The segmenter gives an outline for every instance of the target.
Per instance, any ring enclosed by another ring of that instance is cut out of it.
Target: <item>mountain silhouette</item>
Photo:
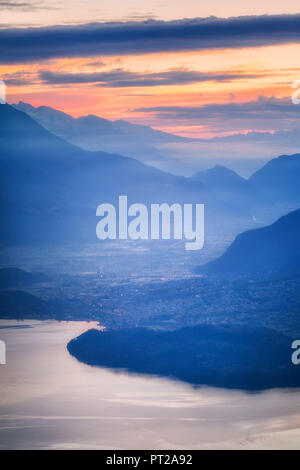
[[[95,241],[96,207],[103,202],[117,204],[119,195],[128,195],[128,202],[156,203],[169,202],[204,203],[208,201],[204,186],[191,182],[188,178],[174,176],[156,169],[130,158],[103,152],[87,152],[52,134],[27,115],[8,105],[0,105],[0,142],[1,146],[0,167],[2,180],[0,198],[0,206],[2,217],[0,240],[7,243],[13,243],[53,241]],[[213,201],[210,206],[213,214],[215,210]]]
[[[256,189],[265,194],[267,198],[277,204],[286,204],[290,205],[291,209],[295,209],[300,206],[300,192],[299,188],[300,172],[300,154],[296,154],[292,155],[283,155],[270,161],[252,175],[249,181]]]
[[[195,181],[199,181],[217,190],[220,186],[223,187],[242,187],[242,188],[247,186],[247,180],[243,178],[235,172],[222,165],[217,165],[211,169],[198,172],[190,178]]]
[[[144,125],[139,125],[123,120],[112,121],[93,115],[74,118],[66,113],[47,106],[40,106],[36,107],[21,101],[14,105],[17,109],[26,113],[49,131],[86,150],[100,150],[132,157],[166,171],[182,175],[190,176],[201,168],[206,169],[215,164],[229,166],[244,175],[252,172],[276,155],[286,152],[291,154],[297,152],[300,144],[300,128],[288,131],[240,133],[226,136],[207,139],[184,137],[160,131]]]
[[[190,139],[153,129],[149,126],[133,124],[124,120],[111,121],[94,115],[83,116],[76,118],[47,106],[35,107],[26,103],[20,102],[13,106],[17,109],[26,113],[49,131],[65,140],[86,150],[100,150],[128,156],[158,168],[163,168],[176,167],[176,159],[168,147],[180,149],[187,159],[188,144],[194,146],[202,140]],[[300,192],[298,188],[298,182],[300,175],[300,153],[289,156],[284,155],[271,160],[248,179],[243,178],[233,171],[222,165],[218,165],[211,169],[198,172],[190,179],[195,182],[202,182],[209,190],[214,192],[214,198],[229,206],[241,215],[246,212],[249,217],[260,219],[262,223],[266,222],[267,214],[271,212],[274,219],[287,212],[296,209],[300,204]],[[238,135],[212,139],[210,144],[218,146],[222,142],[232,141],[239,145],[246,138],[251,140],[257,134],[257,139],[262,138],[260,133],[251,133],[247,135]],[[266,142],[261,144],[266,146],[266,153],[270,144]],[[267,133],[268,138],[272,140],[275,136]],[[203,157],[200,152],[200,164]],[[278,135],[285,134],[279,131]]]
[[[222,165],[217,165],[211,169],[199,172],[192,176],[190,180],[200,182],[203,184],[213,192],[215,198],[230,206],[235,208],[236,212],[242,213],[247,211],[249,215],[258,218],[262,218],[266,212],[266,208],[270,206],[270,202],[267,197],[263,194],[259,188],[254,187],[250,181],[242,177],[232,170]]]
[[[237,233],[254,226],[258,223],[265,224],[284,213],[289,205],[286,201],[281,206],[268,203],[268,195],[262,198],[260,188],[222,166],[189,178],[169,174],[131,158],[100,151],[86,151],[51,133],[25,113],[7,105],[0,105],[0,141],[1,147],[0,166],[1,174],[0,207],[2,218],[0,234],[0,242],[7,243],[80,242],[95,242],[96,209],[99,204],[106,202],[117,205],[119,195],[127,195],[129,204],[137,202],[146,204],[157,203],[205,203],[205,227],[207,236],[221,226],[224,233]],[[87,117],[86,130],[98,124],[99,118]],[[124,128],[117,131],[125,132]]]
[[[43,106],[35,107],[27,103],[21,101],[13,106],[17,109],[26,113],[37,122],[50,132],[73,144],[78,146],[85,150],[100,150],[111,153],[116,153],[127,156],[132,157],[149,164],[153,161],[157,163],[163,158],[163,154],[156,149],[155,145],[178,142],[184,142],[191,139],[184,138],[172,134],[153,129],[148,126],[134,124],[124,120],[111,121],[94,115],[90,115],[74,118],[66,113],[52,108],[48,106]]]
[[[296,367],[291,363],[291,338],[273,330],[264,328],[249,328],[232,325],[215,325],[203,324],[172,331],[164,331],[138,328],[102,331],[90,330],[69,342],[67,347],[70,353],[79,360],[90,365],[125,370],[133,373],[152,374],[180,380],[197,385],[204,385],[252,390],[257,390],[276,387],[285,387],[300,386],[300,377]]]
[[[282,217],[273,224],[265,227],[245,232],[238,235],[234,241],[222,256],[215,260],[207,264],[197,268],[197,272],[216,275],[245,275],[251,274],[255,275],[264,274],[292,275],[300,273],[300,247],[299,243],[300,235],[300,208]]]
[[[18,268],[12,267],[8,267],[0,269],[0,288],[6,288],[20,286],[26,286],[31,285],[37,283],[44,282],[48,280],[47,276],[42,273],[33,273],[22,270]]]
[[[140,140],[145,144],[147,144],[182,141],[191,140],[165,132],[153,129],[150,126],[134,124],[124,120],[119,120],[111,121],[95,115],[88,115],[75,118],[63,112],[47,106],[43,106],[35,107],[27,103],[21,101],[12,107],[26,113],[49,131],[68,140],[73,140],[78,144],[81,139],[89,138],[96,139],[115,136],[129,143],[132,138],[135,142]]]
[[[27,292],[19,290],[6,290],[0,291],[0,318],[9,319],[44,319],[51,318],[52,313],[50,308],[47,302]]]

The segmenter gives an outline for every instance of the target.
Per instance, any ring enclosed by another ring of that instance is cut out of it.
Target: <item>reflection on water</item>
[[[0,337],[7,344],[7,366],[0,365],[0,448],[44,448],[67,449],[71,448],[124,449],[186,449],[241,448],[300,448],[300,391],[286,391],[274,390],[256,394],[205,387],[196,389],[186,384],[165,379],[115,373],[107,369],[91,367],[78,362],[67,353],[66,342],[96,324],[80,322],[30,321],[19,322],[2,320],[0,326],[10,326],[0,329]]]

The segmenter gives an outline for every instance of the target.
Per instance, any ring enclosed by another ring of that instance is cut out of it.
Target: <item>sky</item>
[[[144,124],[183,136],[209,138],[239,133],[258,132],[269,132],[299,128],[300,107],[292,103],[293,83],[300,79],[299,53],[300,49],[300,1],[254,0],[248,2],[216,0],[205,2],[194,0],[177,1],[97,0],[78,1],[0,0],[0,78],[7,84],[7,98],[9,103],[23,101],[36,106],[47,105],[68,113],[75,117],[92,113],[111,120],[125,119],[135,123]]]

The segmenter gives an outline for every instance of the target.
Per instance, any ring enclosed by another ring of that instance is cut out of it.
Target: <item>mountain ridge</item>
[[[300,234],[300,208],[288,214],[281,217],[274,223],[265,227],[255,229],[244,232],[238,235],[222,256],[202,266],[197,267],[195,272],[199,273],[226,276],[247,275],[251,274],[259,275],[263,274],[296,275],[300,275],[300,248],[299,244]]]
[[[102,135],[109,134],[107,135],[132,136],[135,138],[141,138],[145,139],[146,137],[155,138],[162,138],[164,142],[168,139],[172,141],[186,141],[187,139],[173,134],[154,129],[149,126],[132,123],[123,119],[111,120],[103,118],[94,114],[85,115],[75,118],[65,112],[46,106],[41,106],[35,107],[27,103],[20,101],[21,102],[11,105],[16,109],[24,112],[28,114],[53,133],[59,133],[59,128],[55,126],[55,121],[52,126],[47,113],[52,117],[64,119],[67,126],[65,130],[69,138],[73,131],[78,132],[86,130],[79,125],[88,122],[93,122],[96,127],[96,130]],[[139,131],[143,133],[140,137]]]

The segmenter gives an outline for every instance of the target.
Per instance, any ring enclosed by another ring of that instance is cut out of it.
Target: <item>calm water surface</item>
[[[286,391],[274,390],[256,394],[206,387],[195,389],[187,384],[165,379],[116,373],[106,369],[91,367],[81,363],[70,356],[66,349],[67,342],[96,324],[91,323],[73,322],[6,321],[2,320],[0,324],[0,338],[7,344],[7,365],[0,365],[0,448],[27,449],[192,449],[212,449],[285,448],[300,449],[300,390]]]

